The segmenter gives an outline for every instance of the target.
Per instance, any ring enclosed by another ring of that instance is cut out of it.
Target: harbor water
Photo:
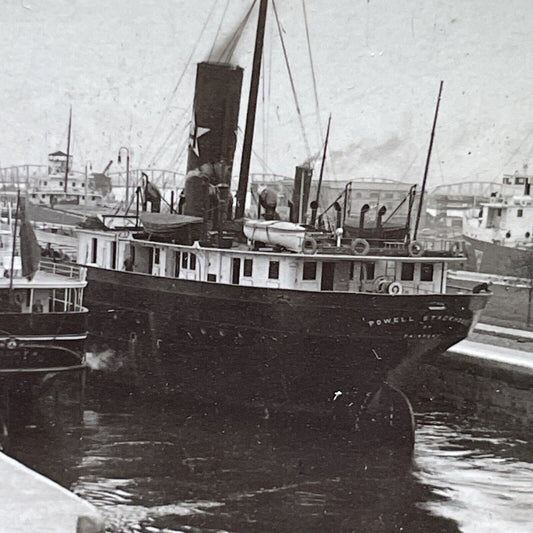
[[[533,447],[526,431],[522,428],[426,403],[418,407],[415,451],[412,460],[393,449],[357,450],[348,439],[319,426],[298,425],[242,411],[187,405],[181,401],[125,393],[119,390],[104,393],[90,385],[81,420],[69,409],[59,410],[40,423],[12,433],[9,454],[63,485],[96,506],[106,520],[108,533],[147,532],[171,533],[184,532],[349,532],[529,532],[533,523]],[[0,531],[10,531],[5,523]]]

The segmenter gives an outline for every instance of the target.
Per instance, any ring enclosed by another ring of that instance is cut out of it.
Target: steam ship
[[[515,194],[505,196],[495,193],[490,197],[490,201],[482,204],[480,209],[472,216],[465,217],[463,228],[463,235],[467,243],[468,260],[466,264],[467,269],[471,271],[499,276],[531,279],[533,275],[532,255],[533,251],[533,199],[530,193],[531,184],[529,176],[516,174],[503,177],[503,188],[514,189]],[[517,194],[519,188],[521,193]]]
[[[243,218],[248,172],[245,161],[242,165],[235,210],[230,187],[243,69],[227,64],[199,63],[198,68],[184,197],[176,211],[165,213],[143,211],[119,216],[101,216],[78,231],[78,261],[88,269],[86,300],[91,309],[95,330],[112,331],[112,338],[126,340],[130,346],[147,337],[153,340],[154,355],[135,357],[124,363],[133,379],[146,385],[149,381],[204,401],[259,405],[271,410],[277,406],[333,412],[342,404],[353,429],[385,397],[389,398],[384,416],[393,425],[392,406],[405,414],[400,417],[410,439],[413,428],[409,403],[401,393],[386,385],[388,374],[404,362],[443,351],[466,337],[478,318],[490,295],[479,293],[449,294],[446,289],[447,266],[465,259],[458,243],[434,241],[431,249],[401,233],[401,239],[393,239],[378,228],[374,235],[364,227],[357,238],[344,237],[342,209],[338,209],[336,227],[329,229],[306,223],[305,189],[311,181],[311,168],[297,167],[290,222],[277,220],[275,201],[263,201],[261,221]],[[254,68],[250,101],[260,73]],[[138,205],[150,206],[149,193]],[[261,12],[266,11],[266,1],[261,2]]]

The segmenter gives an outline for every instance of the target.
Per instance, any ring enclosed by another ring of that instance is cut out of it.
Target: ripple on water
[[[421,507],[439,516],[454,519],[464,533],[495,532],[530,533],[533,520],[533,485],[531,481],[533,477],[533,456],[526,441],[506,435],[502,437],[495,428],[457,427],[452,416],[442,415],[421,417],[418,430],[415,461],[416,467],[415,476],[441,498],[418,503]]]

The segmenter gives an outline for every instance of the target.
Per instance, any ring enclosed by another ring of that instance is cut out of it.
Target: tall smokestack
[[[291,216],[291,221],[297,223],[304,223],[307,211],[312,173],[312,169],[304,166],[297,166],[296,169],[293,194]]]
[[[187,164],[187,172],[198,169],[205,164],[211,165],[215,175],[209,178],[215,182],[230,185],[236,141],[243,72],[241,67],[220,63],[212,63],[204,62],[197,65],[196,85]]]

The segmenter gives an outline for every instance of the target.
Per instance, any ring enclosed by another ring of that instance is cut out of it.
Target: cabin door
[[[240,269],[241,259],[239,258],[233,258],[232,269],[232,284],[239,284],[240,280]]]
[[[152,275],[154,260],[154,249],[151,247],[149,247],[148,250],[148,273]]]
[[[322,265],[321,288],[322,291],[332,291],[334,283],[335,263],[331,262],[323,262]]]

